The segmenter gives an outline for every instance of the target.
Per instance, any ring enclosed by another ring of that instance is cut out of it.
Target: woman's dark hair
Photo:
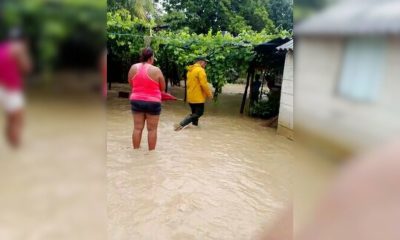
[[[147,62],[152,56],[153,58],[154,53],[152,49],[149,47],[147,47],[143,49],[140,56],[140,61],[143,62]]]

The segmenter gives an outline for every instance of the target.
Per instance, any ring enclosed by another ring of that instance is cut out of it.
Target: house
[[[283,76],[282,81],[281,96],[279,113],[277,133],[292,139],[294,138],[293,127],[293,82],[294,84],[293,77],[294,55],[293,48],[294,50],[293,44],[293,40],[292,40],[276,48],[279,51],[286,51],[286,56],[285,60]]]
[[[295,116],[296,134],[299,128],[302,132],[328,139],[334,143],[343,145],[353,149],[366,148],[383,142],[400,135],[400,2],[396,0],[368,1],[353,0],[343,1],[295,27],[296,41],[296,73],[295,99],[296,107]]]

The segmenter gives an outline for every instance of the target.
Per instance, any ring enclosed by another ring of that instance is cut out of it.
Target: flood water
[[[218,103],[209,103],[206,107],[205,115],[200,119],[200,127],[189,127],[179,132],[173,132],[173,124],[179,122],[189,111],[189,107],[180,101],[164,103],[158,133],[158,144],[156,152],[147,152],[146,130],[143,136],[141,149],[134,151],[131,146],[131,138],[133,123],[128,99],[116,98],[116,92],[121,89],[127,90],[126,86],[118,85],[109,97],[107,115],[107,163],[109,238],[114,240],[149,239],[160,240],[199,239],[233,239],[237,240],[256,239],[265,228],[271,225],[273,220],[284,207],[290,196],[290,183],[293,142],[276,134],[274,129],[263,127],[263,121],[241,116],[239,112],[241,96],[238,92],[222,95]],[[182,96],[183,90],[175,88],[172,93],[177,96]]]
[[[0,240],[53,240],[88,239],[105,240],[107,233],[105,227],[107,223],[105,181],[105,151],[104,108],[100,107],[99,101],[76,100],[72,101],[69,96],[65,101],[57,97],[33,99],[28,98],[25,115],[23,141],[21,149],[15,150],[8,147],[3,136],[3,130],[0,139]],[[4,126],[4,115],[0,113],[0,127]]]

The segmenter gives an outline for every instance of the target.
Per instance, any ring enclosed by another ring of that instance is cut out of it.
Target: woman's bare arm
[[[135,75],[137,70],[136,71],[136,66],[134,65],[132,65],[129,71],[128,76],[128,81],[131,87],[132,87],[132,83],[131,81],[132,79]]]
[[[161,92],[165,92],[166,88],[166,84],[165,79],[161,70],[159,69],[158,68],[159,72],[159,76],[158,79],[160,84],[160,88]]]
[[[17,58],[20,68],[24,74],[28,74],[31,73],[33,67],[32,64],[31,58],[27,46],[23,44],[18,43],[13,45],[12,50]]]

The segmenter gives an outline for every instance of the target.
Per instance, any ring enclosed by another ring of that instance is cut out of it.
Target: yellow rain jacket
[[[190,103],[205,103],[207,97],[211,97],[212,93],[208,84],[206,73],[204,69],[202,68],[200,64],[195,64],[188,67],[187,80],[187,102]]]

